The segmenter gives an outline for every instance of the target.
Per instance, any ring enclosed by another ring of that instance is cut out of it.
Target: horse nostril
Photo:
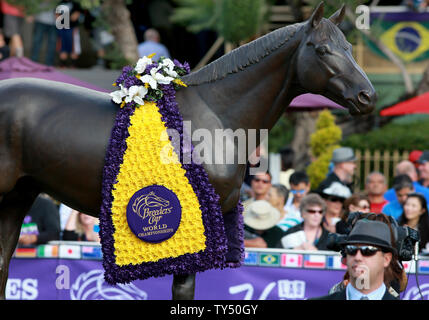
[[[366,91],[360,91],[358,95],[358,101],[362,104],[367,105],[371,102],[371,98],[368,92]]]

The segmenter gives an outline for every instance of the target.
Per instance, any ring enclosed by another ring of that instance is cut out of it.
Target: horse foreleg
[[[187,275],[174,275],[173,279],[172,292],[172,296],[173,300],[192,300],[194,299],[195,287],[195,274],[191,274]]]
[[[31,207],[37,195],[32,192],[18,192],[18,190],[14,190],[4,195],[4,196],[0,203],[0,299],[5,299],[5,292],[8,275],[10,259],[16,247],[19,237],[22,223],[25,216]]]

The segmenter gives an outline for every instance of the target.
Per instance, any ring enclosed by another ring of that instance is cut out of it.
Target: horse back
[[[112,103],[108,94],[71,85],[44,80],[26,79],[1,80],[0,87],[0,139],[1,161],[14,164],[12,168],[0,168],[0,170],[11,170],[16,174],[8,179],[17,179],[29,176],[38,188],[72,207],[97,216],[101,203],[101,193],[102,175],[105,155],[117,110],[117,106]]]

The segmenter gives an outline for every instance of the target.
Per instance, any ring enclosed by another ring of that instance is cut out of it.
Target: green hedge
[[[429,150],[429,121],[425,121],[415,122],[414,123],[402,124],[391,123],[379,129],[372,130],[372,131],[365,134],[357,134],[351,135],[342,141],[341,145],[351,147],[355,149],[384,150],[398,150],[400,151],[417,149],[422,150]]]

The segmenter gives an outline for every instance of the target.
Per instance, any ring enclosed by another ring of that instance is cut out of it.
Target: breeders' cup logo
[[[166,240],[173,236],[179,226],[181,218],[181,206],[176,194],[164,186],[158,185],[151,185],[136,192],[131,198],[127,207],[127,222],[132,232],[140,239],[147,242],[158,243]]]
[[[137,198],[134,202],[132,206],[133,211],[137,214],[143,219],[148,219],[148,224],[156,226],[158,222],[162,219],[162,215],[169,214],[173,208],[170,207],[170,202],[167,200],[157,196],[152,190],[150,193],[141,196]]]
[[[114,286],[111,286],[105,283],[103,270],[93,270],[89,272],[80,274],[70,289],[70,298],[73,300],[147,300],[148,296],[146,292],[141,290],[133,284],[118,284]]]
[[[418,300],[422,299],[422,297],[417,287],[415,286],[414,286],[407,290],[405,296],[404,294],[403,300]],[[420,286],[420,289],[423,296],[423,299],[428,300],[429,298],[429,283],[425,283]]]

